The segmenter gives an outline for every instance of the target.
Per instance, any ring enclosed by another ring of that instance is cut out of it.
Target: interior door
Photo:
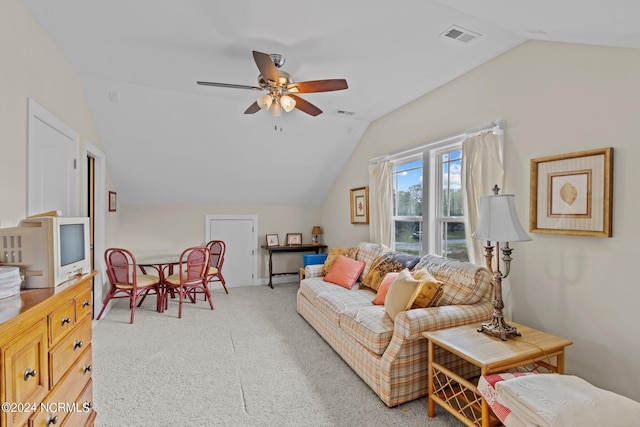
[[[205,243],[211,240],[223,240],[226,245],[225,261],[222,270],[226,283],[227,288],[234,287],[254,285],[257,274],[257,241],[255,234],[257,227],[257,216],[229,216],[207,215],[205,229]]]
[[[79,167],[78,163],[79,143],[79,135],[56,117],[30,99],[29,104],[28,129],[28,216],[54,210],[62,211],[62,216],[79,216]]]

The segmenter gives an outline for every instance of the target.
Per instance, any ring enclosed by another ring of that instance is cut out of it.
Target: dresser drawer
[[[40,404],[49,389],[48,384],[48,368],[46,359],[47,349],[47,328],[46,323],[44,319],[35,324],[22,334],[11,344],[6,347],[3,352],[3,360],[5,397],[3,402],[23,405],[28,404],[32,408]],[[0,415],[5,416],[6,427],[17,426],[23,426],[31,412],[23,410],[8,411]]]
[[[75,323],[75,304],[73,298],[48,315],[49,338],[49,342],[51,346],[55,345],[63,336],[73,329]]]
[[[51,381],[50,385],[52,389],[67,371],[76,361],[86,348],[90,346],[91,338],[91,321],[90,317],[85,317],[79,324],[56,345],[49,353],[49,368]]]
[[[47,420],[52,425],[67,425],[67,419],[77,413],[85,413],[90,412],[91,408],[85,407],[78,400],[87,385],[91,383],[91,371],[85,368],[91,365],[91,346],[89,345],[69,371],[62,382],[56,387],[51,392],[39,407],[39,411],[30,418],[29,425],[32,427],[47,427]]]
[[[92,381],[90,380],[76,401],[79,410],[71,413],[65,421],[65,427],[83,427],[89,425],[89,421],[95,419],[95,412],[93,408]]]
[[[75,299],[75,304],[76,322],[80,322],[83,318],[87,316],[91,316],[92,312],[92,293],[91,289],[87,289],[86,291],[78,295]]]

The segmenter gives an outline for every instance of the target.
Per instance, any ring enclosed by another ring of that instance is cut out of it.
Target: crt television
[[[74,277],[91,271],[90,238],[89,219],[85,217],[35,217],[22,220],[17,227],[0,229],[0,260],[6,265],[17,266],[24,270],[25,280],[25,288],[43,288],[54,287]]]

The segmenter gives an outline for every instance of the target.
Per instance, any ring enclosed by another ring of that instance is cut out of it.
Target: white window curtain
[[[463,196],[465,203],[465,229],[469,260],[475,264],[485,266],[483,246],[484,242],[471,238],[471,234],[476,230],[478,215],[478,201],[479,197],[492,194],[491,190],[496,184],[502,189],[504,184],[503,151],[503,132],[499,127],[492,130],[468,137],[463,142],[462,168]]]
[[[369,180],[370,238],[371,242],[382,244],[388,247],[392,247],[393,243],[393,223],[392,219],[393,195],[393,164],[389,161],[380,161],[380,162],[369,165]]]

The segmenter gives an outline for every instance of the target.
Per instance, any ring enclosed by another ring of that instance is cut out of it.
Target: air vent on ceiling
[[[442,36],[456,40],[465,43],[467,43],[482,35],[458,26],[452,26],[440,35]]]
[[[351,116],[355,115],[355,112],[348,111],[342,110],[338,110],[337,109],[336,114],[343,115]]]

